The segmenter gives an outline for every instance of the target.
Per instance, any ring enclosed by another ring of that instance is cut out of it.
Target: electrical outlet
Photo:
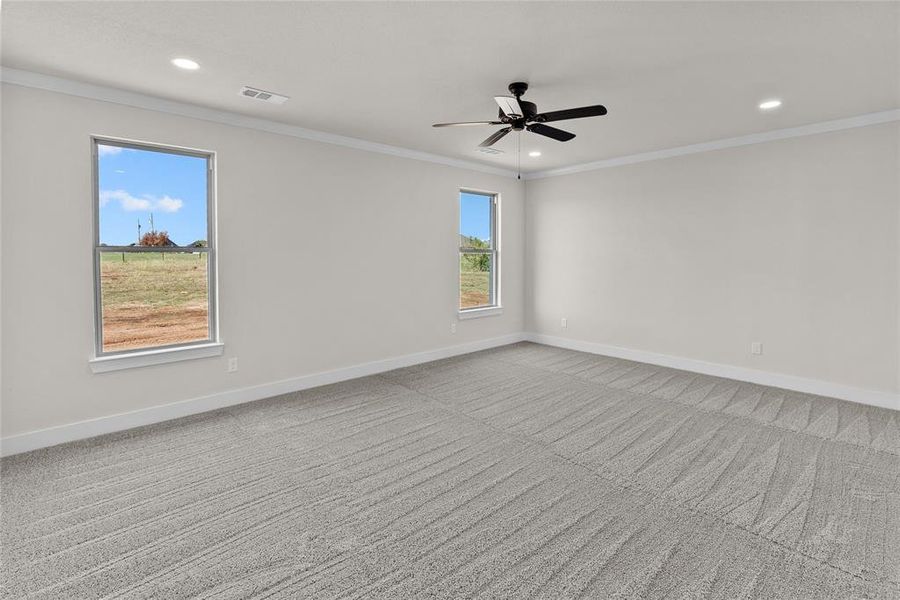
[[[561,327],[563,328],[567,328],[567,319],[568,318],[564,317],[562,318],[561,319]]]
[[[238,369],[238,361],[237,357],[232,357],[228,359],[227,372],[231,373],[232,372],[236,372]]]
[[[751,345],[751,351],[750,349],[751,354],[756,355],[761,355],[762,353],[762,343],[760,342],[752,342]]]
[[[457,324],[455,323],[451,323],[450,326],[450,333],[452,334],[456,334],[457,328]]]

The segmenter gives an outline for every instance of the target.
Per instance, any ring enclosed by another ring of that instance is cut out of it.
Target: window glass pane
[[[98,144],[99,238],[101,245],[123,246],[143,245],[189,246],[195,243],[205,244],[207,239],[207,162],[205,158],[108,145]]]
[[[460,248],[490,248],[492,231],[491,220],[492,196],[465,192],[460,192]]]
[[[460,253],[460,309],[492,305],[492,254],[482,254]]]
[[[103,348],[105,352],[209,340],[207,261],[207,252],[100,252],[100,266]]]

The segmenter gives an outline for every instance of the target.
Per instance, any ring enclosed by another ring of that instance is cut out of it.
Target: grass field
[[[123,253],[103,252],[101,256],[101,299],[103,315],[103,351],[113,351],[204,340],[209,339],[208,314],[207,258],[205,253]]]
[[[486,305],[490,304],[490,271],[483,270],[467,256],[460,256],[460,308],[469,308]]]
[[[103,351],[115,351],[204,340],[209,339],[208,314],[207,258],[206,253],[124,253],[102,252],[101,257],[101,296],[103,316]],[[460,261],[460,308],[470,308],[490,304],[490,271],[462,256]]]

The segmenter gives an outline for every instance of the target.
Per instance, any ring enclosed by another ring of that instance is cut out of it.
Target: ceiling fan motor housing
[[[537,107],[535,103],[524,101],[520,99],[518,102],[524,114],[521,118],[516,119],[512,119],[505,115],[502,109],[498,110],[498,115],[501,120],[509,124],[515,130],[520,130],[524,128],[526,121],[530,121],[537,113]]]

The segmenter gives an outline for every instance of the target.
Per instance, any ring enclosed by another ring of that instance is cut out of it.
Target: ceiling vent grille
[[[289,98],[289,97],[247,86],[243,86],[238,95],[274,104],[284,104]]]
[[[503,151],[492,147],[478,147],[475,151],[485,154],[492,155],[496,155],[503,154]]]

